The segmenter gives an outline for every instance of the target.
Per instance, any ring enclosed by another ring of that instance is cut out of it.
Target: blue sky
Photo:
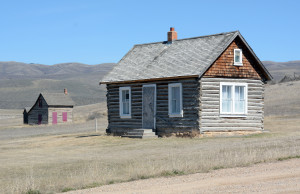
[[[295,0],[273,1],[262,0],[240,1],[174,1],[152,0],[148,1],[80,0],[50,0],[46,1],[34,0],[1,1],[0,12],[0,61],[14,61],[45,64],[49,65],[66,62],[79,62],[89,64],[95,64],[111,62],[118,62],[134,44],[162,41],[166,40],[169,28],[173,26],[178,33],[178,38],[186,38],[231,31],[239,30],[261,60],[283,61],[300,60],[300,1]]]

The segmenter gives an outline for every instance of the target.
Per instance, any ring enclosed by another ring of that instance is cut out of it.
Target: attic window
[[[39,99],[38,103],[39,107],[42,107],[42,99]]]
[[[240,49],[234,49],[234,65],[237,66],[243,66],[242,59],[242,50]]]

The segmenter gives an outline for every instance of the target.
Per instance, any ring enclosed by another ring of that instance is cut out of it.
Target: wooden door
[[[155,129],[155,122],[156,122],[155,118],[156,112],[156,85],[144,85],[143,88],[142,107],[143,112],[142,117],[142,127],[145,129]]]
[[[42,114],[38,114],[38,124],[39,126],[42,122]]]
[[[57,112],[52,112],[52,124],[57,124]]]

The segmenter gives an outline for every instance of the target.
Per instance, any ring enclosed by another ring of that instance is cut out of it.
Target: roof
[[[73,101],[70,97],[69,95],[65,95],[64,93],[41,93],[41,94],[44,98],[48,106],[74,106],[74,102]]]
[[[205,72],[223,52],[238,35],[246,45],[249,50],[260,65],[266,75],[267,79],[271,79],[272,77],[247,43],[241,35],[239,31],[230,32],[217,34],[177,40],[171,42],[160,42],[145,44],[139,44],[134,46],[104,78],[100,82],[100,84],[104,83],[123,82],[142,80],[191,76],[202,76]]]

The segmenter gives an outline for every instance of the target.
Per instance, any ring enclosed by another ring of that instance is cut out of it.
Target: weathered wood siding
[[[48,106],[45,100],[41,95],[38,99],[31,110],[28,114],[28,124],[33,125],[38,124],[38,115],[41,114],[42,116],[42,120],[41,124],[48,124]],[[38,104],[39,99],[42,99],[42,107],[39,107],[39,102]]]
[[[120,84],[107,84],[107,92],[108,124],[108,132],[113,133],[119,135],[127,132],[128,130],[142,128],[142,90],[143,84],[156,84],[157,91],[156,92],[157,95],[156,100],[156,131],[158,135],[165,133],[171,133],[189,131],[199,128],[199,81],[195,78],[191,79],[185,79],[164,81],[146,82],[142,83]],[[183,99],[183,117],[169,117],[168,112],[168,83],[182,83]],[[131,118],[120,118],[119,111],[119,87],[124,87],[127,86],[131,87]]]
[[[259,80],[264,78],[259,67],[259,66],[251,54],[246,47],[239,38],[236,38],[229,46],[205,73],[202,77],[218,77],[239,78],[244,78],[259,79]],[[234,66],[234,49],[242,49],[242,58],[243,66]]]
[[[216,78],[202,78],[200,81],[201,88],[200,93],[200,112],[199,110],[200,118],[200,132],[211,131],[223,131],[246,130],[263,130],[264,110],[264,84],[261,80],[245,79]],[[248,83],[248,113],[246,117],[220,117],[220,82],[237,82]]]
[[[73,108],[71,107],[49,107],[48,110],[48,118],[49,124],[52,124],[53,118],[52,119],[52,114],[53,112],[57,112],[57,124],[62,123],[69,123],[73,121]],[[63,115],[62,117],[63,112],[67,112],[67,122],[63,122]]]

